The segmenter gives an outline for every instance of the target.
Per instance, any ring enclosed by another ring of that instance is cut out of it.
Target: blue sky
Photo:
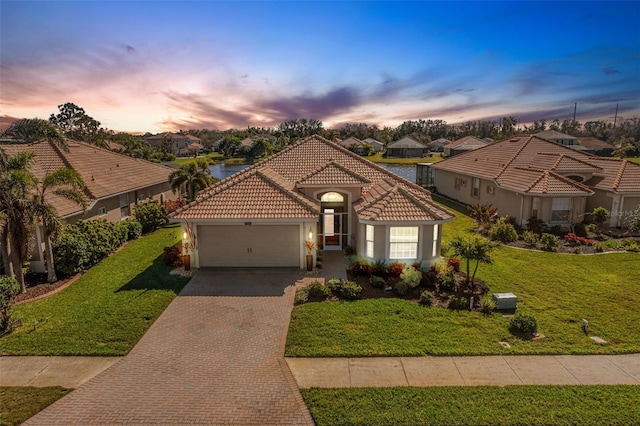
[[[395,126],[408,119],[442,119],[452,123],[514,115],[522,124],[541,119],[572,119],[574,103],[578,103],[577,120],[612,119],[617,103],[620,117],[640,116],[640,2],[255,2],[133,2],[115,1],[33,2],[0,1],[0,114],[4,125],[13,118],[36,117],[47,118],[61,103],[74,102],[109,129],[136,132],[154,132],[196,128],[242,128],[248,126],[274,126],[289,118],[315,118],[323,121],[327,127],[353,122]]]

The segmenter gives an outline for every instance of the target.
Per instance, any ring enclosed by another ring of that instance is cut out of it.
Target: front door
[[[342,229],[342,213],[335,211],[338,209],[328,208],[323,209],[323,231],[322,235],[323,239],[323,250],[342,250],[342,245],[341,231]]]

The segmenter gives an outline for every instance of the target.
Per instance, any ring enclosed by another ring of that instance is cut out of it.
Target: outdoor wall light
[[[183,234],[183,240],[187,240],[188,239],[188,235],[186,231],[184,231]]]
[[[308,235],[308,239],[311,240],[313,239],[313,235],[312,228],[309,228]]]

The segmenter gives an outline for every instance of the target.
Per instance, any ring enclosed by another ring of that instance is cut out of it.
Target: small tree
[[[629,227],[630,231],[635,232],[640,232],[640,205],[639,205],[635,212]]]
[[[475,234],[470,236],[458,236],[448,244],[453,251],[455,256],[464,259],[466,264],[466,272],[465,285],[468,291],[472,292],[475,276],[480,263],[492,264],[492,260],[490,253],[495,248],[495,244]],[[472,274],[470,271],[472,262],[475,263]]]
[[[0,276],[0,335],[12,331],[13,322],[11,318],[11,314],[12,298],[19,294],[20,290],[20,286],[15,278],[6,276]]]
[[[608,220],[610,216],[610,212],[605,208],[601,206],[597,206],[599,207],[595,207],[591,213],[591,216],[593,221],[597,226],[599,228]]]

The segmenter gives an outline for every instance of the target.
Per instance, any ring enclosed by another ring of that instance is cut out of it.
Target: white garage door
[[[230,225],[228,226],[198,226],[198,245],[201,267],[300,267],[300,229],[298,225]]]

